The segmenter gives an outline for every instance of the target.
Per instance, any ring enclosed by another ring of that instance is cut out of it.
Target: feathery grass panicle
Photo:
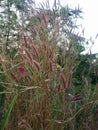
[[[65,77],[61,72],[59,75],[60,79],[61,78],[64,88],[66,89],[66,82]]]
[[[37,58],[39,58],[40,55],[38,51],[31,38],[30,37],[30,41],[32,45],[31,45],[34,53]]]
[[[41,70],[41,69],[40,65],[37,61],[33,60],[33,63],[35,68],[39,73]]]
[[[28,47],[27,38],[23,33],[23,37],[26,49]]]

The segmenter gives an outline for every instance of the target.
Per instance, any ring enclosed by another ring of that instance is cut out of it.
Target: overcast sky
[[[86,38],[89,39],[91,37],[96,41],[95,42],[92,48],[92,52],[94,53],[98,53],[98,38],[95,40],[95,38],[98,32],[98,14],[97,16],[98,10],[98,0],[60,0],[60,2],[62,5],[66,5],[68,4],[69,6],[74,8],[79,6],[81,8],[82,8],[84,20],[80,20],[80,24],[81,22],[84,29],[85,27],[85,33],[84,33]],[[35,0],[36,3],[44,2],[48,0]],[[54,0],[49,0],[50,5],[52,6],[54,2]]]

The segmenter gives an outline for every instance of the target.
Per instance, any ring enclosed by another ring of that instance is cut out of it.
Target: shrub
[[[81,79],[82,85],[81,83],[77,86],[74,82],[76,77],[78,81],[77,74],[77,69],[82,61],[77,60],[81,52],[84,48],[81,42],[84,42],[84,38],[74,33],[74,30],[76,26],[73,21],[77,19],[76,14],[80,12],[79,9],[74,11],[68,8],[60,8],[60,9],[56,7],[52,10],[46,10],[42,8],[36,9],[32,11],[36,11],[32,15],[28,15],[31,11],[29,6],[29,10],[26,15],[27,15],[25,22],[29,19],[28,25],[24,29],[21,25],[22,30],[22,34],[19,32],[19,38],[17,48],[13,47],[11,48],[12,50],[6,56],[3,52],[3,47],[2,49],[0,63],[1,71],[0,73],[2,78],[0,80],[3,90],[1,90],[1,94],[4,93],[5,95],[5,101],[4,106],[5,112],[4,119],[1,126],[1,129],[12,130],[25,130],[23,129],[32,130],[30,129],[39,130],[69,130],[95,129],[97,125],[97,98],[98,96],[97,91],[97,87],[94,83],[93,85],[89,81],[87,77],[83,74]],[[82,90],[79,90],[80,86]],[[76,89],[78,86],[78,91]],[[27,11],[25,7],[25,11]],[[75,19],[72,21],[71,19]],[[82,72],[78,71],[82,74]],[[5,43],[5,41],[2,42]]]

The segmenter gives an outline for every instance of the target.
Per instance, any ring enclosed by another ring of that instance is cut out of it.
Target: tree
[[[2,40],[2,44],[1,49],[6,55],[11,55],[12,52],[13,54],[12,48],[15,46],[17,46],[17,42],[19,42],[19,34],[21,30],[18,29],[20,24],[19,19],[19,15],[22,15],[23,13],[24,8],[25,4],[25,0],[8,0],[4,1],[6,0],[1,0],[0,2],[2,10],[1,9],[0,24],[0,29],[2,33],[1,32],[1,37],[6,40]]]

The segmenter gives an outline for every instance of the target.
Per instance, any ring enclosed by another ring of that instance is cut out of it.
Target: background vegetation
[[[0,14],[0,129],[3,130],[55,130],[96,130],[98,123],[98,99],[98,70],[97,59],[96,54],[87,54],[83,55],[82,53],[85,49],[86,40],[83,36],[78,34],[76,30],[78,26],[76,22],[78,18],[81,18],[82,12],[79,8],[75,9],[70,9],[68,6],[64,7],[59,4],[55,1],[52,9],[50,8],[49,3],[41,5],[37,8],[32,0],[25,1],[27,0],[0,0],[1,13]]]

